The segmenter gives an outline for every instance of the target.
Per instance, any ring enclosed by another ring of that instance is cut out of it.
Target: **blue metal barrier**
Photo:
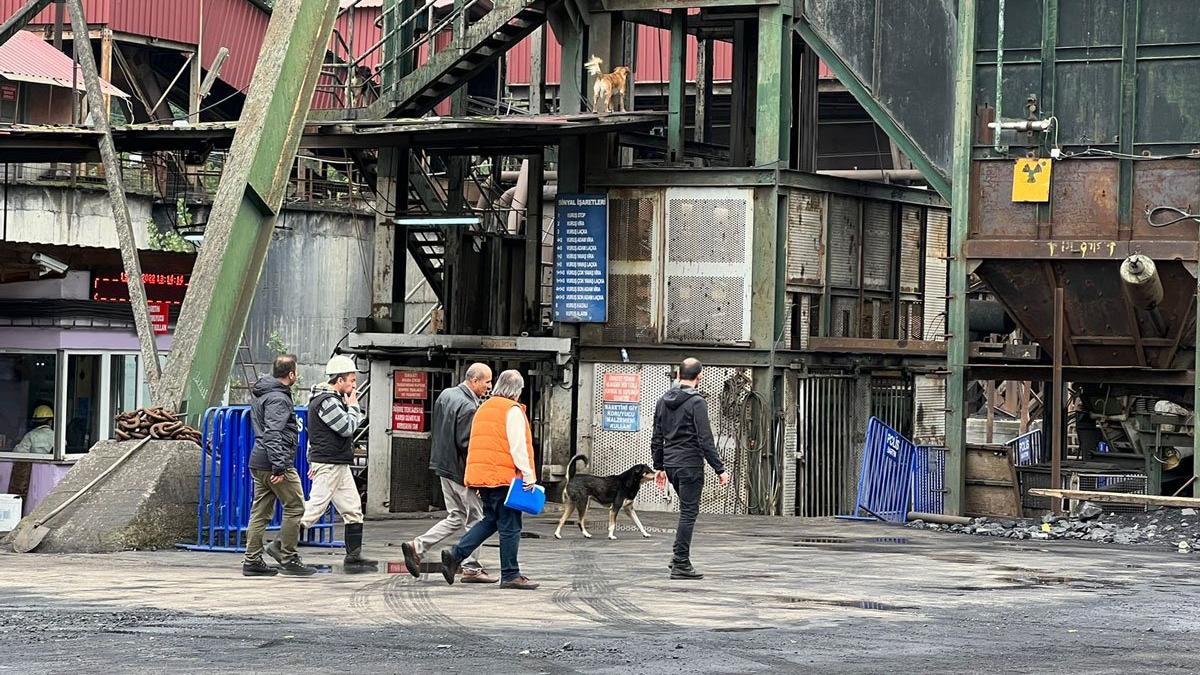
[[[912,511],[940,514],[944,513],[945,491],[945,476],[947,449],[939,446],[916,446],[913,453],[912,474]]]
[[[871,417],[868,423],[855,509],[852,514],[838,517],[857,520],[882,520],[901,523],[905,522],[911,499],[914,444],[899,433],[875,417]]]
[[[1043,433],[1041,429],[1036,429],[1020,435],[1004,444],[1011,449],[1015,466],[1028,466],[1050,462],[1049,454],[1043,447]]]
[[[248,462],[255,438],[248,405],[211,407],[201,417],[202,448],[197,511],[197,529],[195,543],[179,544],[180,548],[205,551],[244,552],[254,489]],[[331,505],[317,523],[307,529],[301,545],[342,548],[343,542],[334,540],[334,510]],[[311,481],[308,476],[307,441],[307,408],[298,406],[295,411],[299,428],[299,449],[296,460],[296,467],[305,497],[310,494]],[[282,519],[282,507],[278,504],[267,531],[279,531]]]

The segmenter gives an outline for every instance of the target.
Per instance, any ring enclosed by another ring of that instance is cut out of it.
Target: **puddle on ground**
[[[798,597],[782,597],[782,601],[790,605],[837,607],[842,607],[878,611],[899,611],[919,609],[917,606],[888,603],[870,600],[849,600],[817,599]]]
[[[758,627],[729,627],[712,629],[710,632],[726,633],[735,633],[756,631],[769,630],[773,627],[765,626]]]

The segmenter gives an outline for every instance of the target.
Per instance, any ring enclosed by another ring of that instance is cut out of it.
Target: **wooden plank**
[[[1033,488],[1028,491],[1030,495],[1058,499],[1082,500],[1105,503],[1115,503],[1135,505],[1179,507],[1200,507],[1200,498],[1175,497],[1075,490],[1047,489]]]

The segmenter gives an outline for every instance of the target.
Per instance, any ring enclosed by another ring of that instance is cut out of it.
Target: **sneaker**
[[[278,570],[265,564],[261,559],[253,562],[243,562],[242,569],[243,576],[274,576],[278,574]]]
[[[676,564],[672,566],[671,570],[670,579],[698,580],[703,578],[703,574],[698,572],[690,563]]]
[[[264,548],[264,552],[276,561],[280,565],[284,564],[285,560],[282,551],[281,541],[277,539],[271,542]]]
[[[307,577],[316,573],[316,569],[302,563],[298,556],[297,557],[281,564],[278,569],[281,574],[288,576]]]
[[[407,570],[412,577],[416,578],[420,578],[421,557],[412,543],[406,542],[401,545],[404,558],[404,563]]]
[[[500,588],[505,589],[535,590],[539,587],[538,583],[531,580],[524,576],[521,576],[514,580],[500,583]]]
[[[443,568],[443,577],[449,585],[453,585],[456,573],[458,572],[461,562],[455,558],[449,549],[443,549],[441,553],[441,557]]]
[[[496,583],[498,579],[487,574],[486,571],[480,568],[463,568],[460,581],[463,583],[486,584]]]

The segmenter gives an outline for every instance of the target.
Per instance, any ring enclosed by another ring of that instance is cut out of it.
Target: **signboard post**
[[[605,373],[603,379],[601,428],[607,431],[636,432],[640,430],[640,411],[641,377],[640,373]]]
[[[603,194],[566,194],[556,198],[553,319],[557,322],[602,323],[607,321],[608,261],[607,253],[608,225],[608,209],[607,196]]]

